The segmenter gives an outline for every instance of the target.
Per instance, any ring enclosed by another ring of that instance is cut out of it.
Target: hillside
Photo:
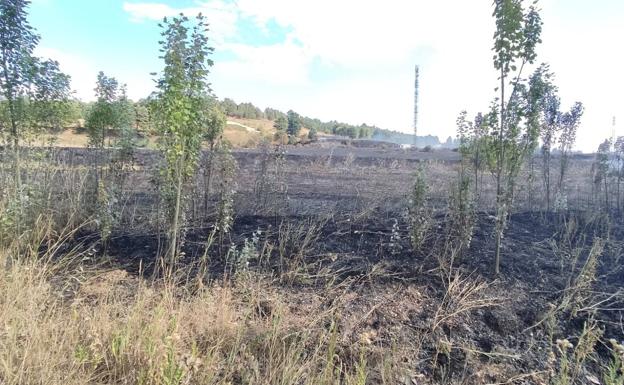
[[[230,143],[233,147],[240,148],[245,148],[254,147],[264,140],[272,141],[274,137],[276,130],[273,126],[273,121],[266,119],[249,119],[232,117],[228,117],[226,126],[223,133],[223,139]],[[86,147],[88,144],[88,137],[85,131],[74,128],[70,128],[63,131],[55,136],[54,145],[61,147]],[[141,141],[141,145],[148,148],[155,148],[156,142],[156,137],[149,136],[146,140]],[[301,128],[300,137],[306,137],[308,133],[307,128]],[[49,140],[51,136],[45,138],[44,142]]]

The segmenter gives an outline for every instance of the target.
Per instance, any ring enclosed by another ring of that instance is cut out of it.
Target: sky
[[[182,12],[190,16],[202,11],[210,25],[209,38],[215,50],[210,79],[215,96],[286,111],[292,109],[305,116],[356,124],[364,123],[404,132],[413,132],[414,65],[420,68],[418,135],[437,135],[443,140],[456,134],[456,117],[464,109],[471,115],[487,110],[496,93],[497,77],[492,64],[492,37],[494,30],[491,0],[207,0],[32,0],[29,19],[42,38],[36,54],[59,61],[62,70],[72,76],[72,86],[78,98],[92,101],[96,75],[100,70],[128,85],[129,96],[135,100],[147,96],[153,89],[153,73],[161,70],[158,41],[160,37],[159,20]],[[537,61],[549,63],[559,89],[563,108],[569,108],[576,101],[583,102],[585,109],[576,146],[579,150],[592,151],[615,130],[617,135],[624,135],[624,51],[621,47],[624,36],[624,0],[541,0],[539,4],[544,25]]]

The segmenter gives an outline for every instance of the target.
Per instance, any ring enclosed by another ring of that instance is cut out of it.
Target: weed
[[[427,205],[427,191],[428,189],[423,169],[420,169],[417,173],[414,181],[409,202],[410,231],[412,247],[416,253],[420,250],[427,238],[428,233],[432,224],[431,212]]]

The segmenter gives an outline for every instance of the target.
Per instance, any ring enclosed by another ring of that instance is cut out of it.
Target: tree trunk
[[[475,195],[475,202],[478,209],[480,198],[478,178],[479,174],[480,154],[479,149],[480,143],[480,138],[477,137],[476,140],[477,149],[475,152],[474,173]]]
[[[616,205],[617,209],[618,216],[619,215],[621,214],[620,197],[620,189],[621,177],[622,176],[618,175],[617,182]]]
[[[608,178],[606,175],[604,178],[605,200],[605,206],[607,213],[610,211],[609,199],[608,194]]]
[[[534,205],[533,203],[534,187],[533,183],[534,179],[535,167],[535,157],[531,156],[530,166],[529,189],[529,194],[528,198],[529,202],[529,211],[532,212],[533,210]]]
[[[177,242],[180,222],[179,219],[181,208],[182,183],[183,179],[182,171],[182,162],[184,158],[180,157],[176,168],[177,178],[175,203],[173,219],[171,230],[170,249],[170,271],[172,274],[176,261],[178,244]]]
[[[505,113],[505,105],[504,101],[505,89],[505,81],[504,70],[501,66],[501,74],[500,78],[501,82],[500,117],[499,142],[499,150],[496,180],[497,190],[496,202],[497,212],[497,219],[498,225],[496,231],[496,241],[495,264],[494,269],[497,276],[500,271],[500,254],[503,226],[502,221],[505,219],[501,217],[503,208],[502,189],[502,177],[504,158],[505,154],[504,137]]]
[[[21,169],[20,148],[19,137],[18,133],[16,113],[15,108],[14,101],[11,97],[8,101],[11,128],[11,132],[10,132],[13,144],[14,160],[13,158],[14,180],[16,191],[19,191],[21,188]]]
[[[544,179],[546,190],[547,212],[551,212],[551,202],[550,179],[550,150],[549,148],[548,153],[549,154],[544,154]]]
[[[213,171],[214,149],[214,143],[211,143],[210,148],[210,152],[208,156],[207,164],[205,165],[204,174],[204,187],[205,191],[204,192],[204,217],[208,211],[209,201],[210,197]]]

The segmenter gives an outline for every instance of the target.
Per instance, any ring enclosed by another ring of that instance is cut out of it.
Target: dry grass
[[[62,279],[52,279],[50,266],[34,260],[12,261],[0,277],[0,383],[5,384],[233,384],[322,384],[345,383],[360,384],[365,376],[363,362],[352,366],[342,361],[335,351],[335,330],[325,327],[328,318],[303,319],[291,313],[284,305],[280,297],[272,293],[261,281],[212,286],[192,295],[177,287],[163,283],[150,283],[117,270],[85,272],[81,269],[64,271]],[[8,263],[5,253],[2,262]]]
[[[275,131],[272,121],[264,119],[241,119],[228,117],[228,121],[239,123],[257,130],[259,132],[253,132],[237,125],[228,124],[225,128],[222,137],[235,147],[254,147],[264,139],[272,140]],[[64,131],[54,136],[54,145],[61,147],[87,147],[89,139],[86,132],[79,133],[73,128]],[[147,137],[147,148],[156,148],[156,137]],[[47,138],[41,143],[46,145]]]
[[[87,147],[89,139],[86,132],[81,133],[77,133],[74,129],[67,129],[55,136],[55,145],[62,147]]]
[[[263,137],[260,133],[255,132],[251,132],[242,127],[234,125],[227,125],[223,133],[223,139],[225,140],[234,147],[255,147],[262,141]]]
[[[321,301],[309,301],[304,312],[301,306],[289,307],[287,299],[262,277],[249,272],[238,275],[231,281],[212,284],[199,289],[159,280],[154,281],[131,275],[122,270],[106,269],[88,260],[89,252],[67,251],[64,247],[68,230],[55,235],[50,221],[40,220],[29,235],[0,248],[0,314],[0,384],[167,384],[364,384],[368,374],[365,352],[351,346],[346,354],[338,345],[337,312],[335,306],[323,306]],[[44,255],[38,251],[43,241],[48,242]],[[60,260],[54,260],[62,251],[66,255]]]
[[[274,122],[266,119],[247,119],[228,117],[228,121],[238,123],[256,130],[257,132],[251,131],[235,124],[227,124],[223,133],[223,138],[227,141],[234,147],[240,147],[247,148],[256,146],[264,140],[272,141],[275,133]],[[85,132],[79,133],[72,129],[68,129],[54,136],[54,145],[61,147],[87,147],[89,139]],[[147,137],[147,148],[156,148],[156,137]],[[307,138],[309,130],[306,128],[302,128],[299,136],[303,139]],[[47,140],[52,138],[45,138],[43,145]]]
[[[271,135],[275,132],[275,128],[273,127],[274,123],[273,121],[265,119],[245,119],[241,118],[227,117],[228,121],[236,122],[249,127],[256,129],[261,133],[267,135]]]

